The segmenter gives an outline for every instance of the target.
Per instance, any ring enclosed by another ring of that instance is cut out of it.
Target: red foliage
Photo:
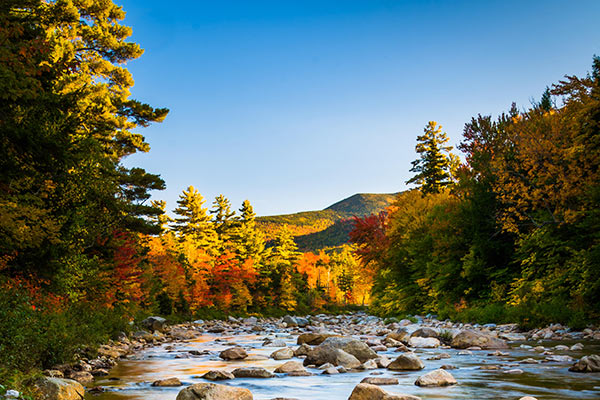
[[[362,218],[354,217],[354,228],[349,235],[352,242],[358,245],[356,253],[360,258],[362,262],[366,265],[373,261],[378,261],[389,245],[389,240],[386,234],[388,219],[388,214],[385,210],[377,214],[373,214]]]

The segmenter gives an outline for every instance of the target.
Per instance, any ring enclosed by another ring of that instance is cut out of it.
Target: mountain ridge
[[[283,227],[287,226],[292,233],[298,246],[301,251],[316,251],[327,248],[340,246],[348,242],[348,234],[352,228],[352,220],[354,216],[361,217],[380,212],[393,203],[399,193],[358,193],[334,203],[322,210],[304,211],[295,213],[256,217],[257,225],[265,234],[267,241],[271,241]]]

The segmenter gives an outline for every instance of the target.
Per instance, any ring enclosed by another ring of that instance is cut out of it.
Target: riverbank
[[[317,392],[328,398],[347,399],[356,385],[366,378],[386,378],[370,382],[394,382],[385,389],[431,399],[441,395],[461,399],[473,391],[480,392],[482,379],[490,387],[510,387],[512,392],[525,395],[542,395],[550,390],[555,392],[552,398],[572,398],[575,391],[581,399],[600,395],[600,377],[598,373],[584,374],[568,371],[578,360],[600,352],[600,331],[596,329],[573,331],[558,324],[521,333],[516,324],[494,325],[471,325],[418,317],[416,322],[405,320],[386,323],[379,318],[360,313],[344,316],[321,315],[305,318],[230,318],[226,321],[198,321],[194,323],[165,326],[160,319],[143,331],[139,331],[99,348],[99,357],[92,360],[83,359],[72,365],[58,366],[45,374],[75,379],[87,386],[87,397],[98,399],[174,399],[183,387],[211,381],[210,376],[226,376],[228,385],[241,388],[249,388],[257,398],[262,399],[293,395],[299,398],[315,398]],[[440,388],[420,387],[413,385],[421,376],[441,369],[451,374],[458,384]],[[415,357],[418,368],[394,367],[393,361],[402,364],[401,356]],[[230,358],[221,353],[230,348],[241,350],[242,356]],[[557,388],[557,382],[562,382],[565,387]],[[284,379],[271,380],[266,377],[279,377]]]

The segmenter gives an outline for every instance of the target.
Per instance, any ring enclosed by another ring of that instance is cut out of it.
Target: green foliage
[[[442,160],[443,145],[448,140],[432,122],[418,139],[421,158],[413,163],[412,171],[418,174],[410,181],[422,184],[422,199],[410,192],[400,195],[384,225],[386,240],[371,240],[376,273],[373,289],[372,309],[381,315],[392,316],[409,312],[419,313],[437,312],[440,316],[485,323],[519,322],[525,328],[556,322],[581,327],[600,318],[600,191],[600,58],[595,57],[591,74],[584,78],[568,77],[543,95],[540,103],[520,113],[513,103],[511,109],[494,120],[489,116],[478,116],[465,125],[463,143],[458,147],[466,154],[466,163],[456,173],[457,180],[450,191],[442,189],[449,184],[451,159]],[[556,95],[563,97],[563,104],[558,108],[552,98]],[[360,252],[370,254],[362,242]],[[361,238],[354,230],[350,236]]]
[[[0,289],[0,323],[4,329],[0,339],[0,381],[5,382],[10,379],[17,370],[27,372],[37,368],[41,369],[48,368],[60,363],[69,362],[76,353],[88,351],[91,356],[95,347],[115,337],[121,332],[127,332],[129,328],[128,320],[122,310],[99,307],[89,303],[74,303],[67,308],[58,312],[50,312],[34,308],[28,295],[19,288]]]
[[[453,182],[457,167],[459,162],[457,157],[451,153],[452,147],[446,145],[449,139],[440,126],[434,121],[430,121],[424,130],[424,135],[418,136],[417,139],[418,143],[415,149],[420,156],[420,158],[412,162],[412,167],[410,171],[416,174],[405,183],[416,183],[419,187],[423,194],[435,193],[439,193]]]

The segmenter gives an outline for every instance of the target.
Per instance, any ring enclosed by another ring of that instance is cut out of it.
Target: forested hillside
[[[393,202],[397,194],[355,194],[332,205],[320,211],[310,211],[291,214],[257,217],[257,225],[265,234],[267,241],[273,239],[282,228],[286,227],[293,235],[296,243],[301,251],[318,251],[322,249],[336,247],[349,242],[348,234],[352,228],[352,221],[355,216],[361,217],[382,211]]]
[[[449,317],[486,322],[519,322],[526,327],[556,321],[580,328],[600,316],[600,58],[595,57],[590,75],[583,77],[569,76],[543,93],[541,99],[528,109],[520,109],[514,105],[498,117],[478,115],[466,124],[459,148],[466,156],[466,163],[461,165],[440,126],[432,120],[417,139],[416,150],[419,156],[410,170],[414,175],[410,181],[418,187],[400,195],[388,214],[375,215],[359,220],[351,235],[363,264],[375,274],[372,310],[385,315],[438,312],[442,318]]]

